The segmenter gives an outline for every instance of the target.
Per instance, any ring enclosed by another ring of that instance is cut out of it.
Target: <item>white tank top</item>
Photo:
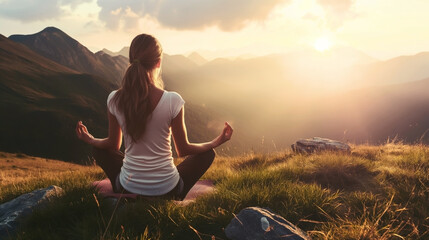
[[[169,192],[175,187],[179,180],[179,174],[173,162],[171,142],[171,120],[178,115],[185,102],[179,94],[175,92],[164,91],[162,96],[152,113],[149,117],[145,131],[142,137],[136,142],[132,142],[131,138],[126,131],[125,126],[125,119],[122,113],[112,101],[112,97],[116,94],[116,90],[109,94],[107,101],[107,105],[109,110],[116,118],[122,130],[124,137],[125,151],[125,155],[119,178],[121,184],[127,191],[138,194],[148,196],[158,196]]]

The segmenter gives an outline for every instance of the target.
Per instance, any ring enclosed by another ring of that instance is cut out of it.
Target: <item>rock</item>
[[[238,215],[229,223],[225,230],[225,233],[228,238],[234,240],[259,240],[263,239],[268,240],[274,239],[291,240],[306,240],[310,239],[303,231],[282,217],[274,213],[267,209],[255,207],[249,207],[240,211]]]
[[[0,239],[6,239],[8,236],[12,235],[18,226],[18,220],[23,217],[28,216],[32,212],[34,208],[39,207],[44,205],[53,197],[59,196],[63,193],[63,189],[57,186],[53,185],[43,189],[34,190],[34,191],[20,196],[8,202],[4,203],[0,205]]]
[[[302,153],[312,153],[324,151],[338,151],[348,153],[352,152],[350,146],[345,143],[338,141],[325,138],[315,137],[311,138],[313,139],[305,139],[299,140],[294,144],[291,145],[292,150],[295,152]]]

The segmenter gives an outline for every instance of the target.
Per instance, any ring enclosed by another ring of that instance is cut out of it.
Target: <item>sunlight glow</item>
[[[332,42],[326,37],[319,37],[314,43],[314,45],[313,45],[316,50],[320,52],[323,52],[330,49],[332,46]]]

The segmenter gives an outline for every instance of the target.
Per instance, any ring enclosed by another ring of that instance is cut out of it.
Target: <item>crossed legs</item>
[[[183,188],[177,196],[173,196],[173,198],[184,199],[189,191],[201,177],[208,169],[211,165],[215,157],[215,152],[212,148],[211,150],[201,153],[194,155],[189,156],[184,159],[181,163],[176,166],[180,176],[183,181]],[[123,162],[124,154],[120,151],[101,149],[97,148],[93,148],[93,156],[96,162],[103,170],[106,174],[110,181],[115,192],[119,192],[121,190],[117,188],[115,182],[120,172]],[[170,195],[172,194],[166,193]]]

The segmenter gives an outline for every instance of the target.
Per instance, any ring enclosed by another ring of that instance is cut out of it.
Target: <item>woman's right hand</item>
[[[225,121],[224,129],[223,129],[221,134],[215,139],[216,146],[218,146],[230,140],[233,133],[233,129],[232,128],[227,121],[226,123]]]
[[[94,138],[88,131],[86,126],[81,122],[83,121],[78,121],[77,125],[76,126],[76,134],[78,138],[86,143],[90,144],[91,142]]]

